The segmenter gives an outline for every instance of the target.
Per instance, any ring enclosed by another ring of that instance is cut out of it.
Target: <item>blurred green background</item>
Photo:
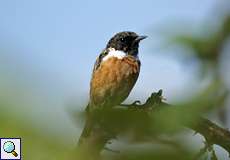
[[[131,30],[149,37],[140,44],[140,58],[142,62],[141,74],[137,83],[126,103],[136,100],[144,101],[153,92],[162,88],[168,103],[184,105],[188,107],[194,103],[201,107],[207,103],[214,103],[213,98],[224,92],[227,92],[230,86],[230,74],[229,70],[230,52],[229,36],[230,32],[230,2],[222,0],[186,1],[181,0],[141,1],[102,1],[98,2],[69,0],[65,1],[30,1],[26,0],[18,1],[10,1],[2,0],[0,4],[0,118],[0,137],[22,137],[23,159],[69,159],[72,155],[83,126],[81,114],[87,104],[90,78],[93,64],[97,56],[105,46],[107,41],[118,31]],[[107,151],[102,152],[108,159],[139,159],[136,157],[147,159],[187,159],[199,150],[203,145],[203,139],[199,135],[193,136],[193,132],[189,130],[183,130],[176,134],[163,134],[163,139],[169,140],[166,144],[157,140],[150,144],[146,142],[131,144],[125,140],[114,141],[110,147],[121,151],[120,155]],[[213,121],[226,128],[229,128],[229,100],[227,96],[213,106],[202,112]],[[219,147],[214,147],[219,158],[224,159],[229,155]],[[171,149],[179,146],[177,151]]]

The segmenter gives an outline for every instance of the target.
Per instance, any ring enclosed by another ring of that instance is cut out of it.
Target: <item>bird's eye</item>
[[[123,42],[126,40],[123,38],[119,39]]]

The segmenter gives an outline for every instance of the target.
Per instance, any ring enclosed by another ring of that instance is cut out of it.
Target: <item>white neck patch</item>
[[[108,54],[101,60],[104,61],[105,61],[109,59],[110,58],[115,57],[119,59],[122,59],[128,55],[124,52],[119,50],[115,50],[114,48],[110,48]]]
[[[128,55],[124,52],[119,50],[115,50],[114,48],[109,48],[109,53],[104,57],[103,57],[102,61],[106,61],[107,60],[110,58],[115,57],[119,59],[122,59]],[[135,57],[138,61],[139,59],[138,55],[137,54]]]

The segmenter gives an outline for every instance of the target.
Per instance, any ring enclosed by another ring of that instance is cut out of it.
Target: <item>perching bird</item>
[[[89,103],[86,110],[89,114],[95,109],[100,108],[113,107],[120,104],[127,98],[135,84],[139,75],[140,69],[140,61],[138,55],[139,42],[147,37],[145,36],[140,36],[133,32],[125,31],[127,32],[120,32],[113,36],[109,41],[106,46],[106,47],[98,57],[94,66],[90,86],[90,98]],[[85,128],[84,129],[79,140],[79,146],[84,148],[89,151],[90,150],[95,152],[99,154],[100,150],[105,146],[106,140],[104,133],[99,128],[95,126],[95,122],[92,121],[89,115],[86,120]]]

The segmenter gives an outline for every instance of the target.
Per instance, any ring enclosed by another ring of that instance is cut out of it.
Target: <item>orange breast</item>
[[[91,106],[96,106],[111,107],[119,104],[127,98],[130,92],[135,84],[139,74],[140,68],[140,64],[138,60],[131,56],[127,56],[126,58],[120,59],[113,57],[101,63],[99,68],[97,68],[94,72],[91,80],[90,97],[90,102]]]

